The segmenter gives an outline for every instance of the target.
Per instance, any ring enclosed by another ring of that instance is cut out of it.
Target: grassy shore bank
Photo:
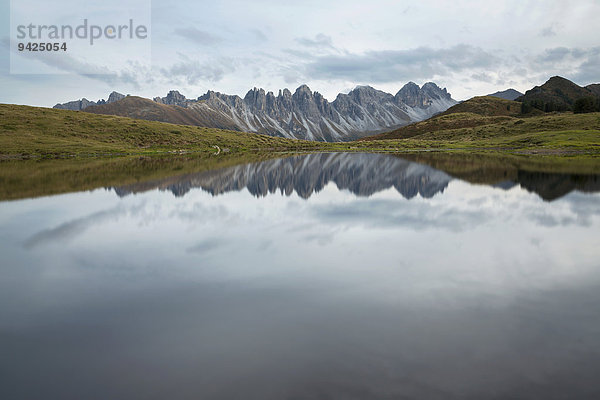
[[[435,150],[440,151],[487,151],[521,153],[564,154],[600,154],[600,113],[584,114],[545,115],[526,118],[508,117],[487,117],[466,113],[450,114],[412,125],[407,136],[382,135],[376,140],[366,140],[338,143],[327,143],[287,139],[255,134],[142,120],[72,111],[14,105],[0,105],[0,158],[9,159],[83,157],[98,157],[120,155],[143,155],[185,153],[219,154],[238,153],[344,151],[363,152],[409,152]]]

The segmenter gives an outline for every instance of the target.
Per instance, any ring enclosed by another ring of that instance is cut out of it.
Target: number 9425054
[[[55,44],[50,42],[46,43],[28,42],[29,43],[18,43],[18,50],[21,51],[39,52],[50,51],[67,51],[67,46],[66,42],[60,43],[56,42]]]

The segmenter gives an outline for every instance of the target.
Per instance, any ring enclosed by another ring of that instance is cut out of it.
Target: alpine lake
[[[0,161],[0,398],[7,399],[530,399],[600,398],[600,159],[544,161],[544,157],[434,154],[319,153],[262,158],[126,157],[103,160],[40,160]]]

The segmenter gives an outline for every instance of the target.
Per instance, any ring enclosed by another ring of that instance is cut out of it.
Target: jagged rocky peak
[[[186,97],[176,90],[172,90],[168,92],[167,97],[157,97],[153,99],[155,102],[167,105],[172,105],[185,106],[188,100],[187,101]]]
[[[313,99],[313,94],[309,87],[306,85],[300,85],[296,90],[292,96],[293,101],[299,105],[305,105],[312,101]]]
[[[285,88],[285,89],[279,91],[277,98],[277,102],[281,108],[287,110],[291,110],[292,106],[292,94],[289,89]]]
[[[111,92],[108,98],[107,103],[112,103],[116,101],[120,100],[126,97],[126,96],[122,94],[115,91],[114,91],[112,92]]]
[[[78,111],[82,110],[90,106],[96,105],[100,105],[112,103],[122,99],[127,96],[114,91],[109,94],[108,100],[101,99],[97,101],[91,101],[84,98],[78,100],[72,101],[65,103],[60,103],[56,104],[53,108],[60,109],[64,109]]]
[[[375,89],[370,86],[357,86],[356,88],[349,92],[349,96],[355,101],[359,104],[364,105],[371,104],[375,102],[379,103],[383,101],[393,101],[393,96],[388,93]]]
[[[264,89],[255,87],[251,90],[247,92],[246,96],[244,98],[244,102],[250,106],[253,111],[259,111],[264,112],[266,109],[266,94]]]
[[[205,94],[198,97],[197,100],[197,101],[201,101],[208,100],[215,98],[215,97],[219,97],[220,93],[210,90],[208,90]]]
[[[434,100],[438,100],[442,99],[447,100],[451,100],[451,96],[445,89],[440,89],[435,83],[429,82],[420,87],[413,82],[409,82],[400,89],[395,96],[396,101],[399,103],[403,103],[410,107],[427,108],[432,104]]]
[[[428,82],[423,85],[422,90],[423,91],[432,98],[435,99],[450,99],[451,95],[447,92],[446,88],[442,89],[432,82]]]
[[[312,94],[312,92],[310,88],[305,84],[303,84],[296,89],[295,94],[302,95],[300,94],[305,94],[309,96],[313,95]]]
[[[313,93],[307,85],[301,85],[296,90],[292,96],[294,110],[300,114],[305,116],[308,120],[315,121],[319,121],[322,115],[322,111],[328,104],[323,104],[323,101],[327,102],[318,92]]]
[[[413,82],[409,82],[400,89],[395,96],[395,98],[399,103],[401,102],[411,107],[421,107],[425,106],[424,97],[419,86]]]
[[[292,94],[288,88],[284,88],[282,92],[281,88],[279,91],[278,98],[287,98],[291,99],[292,95]]]
[[[292,96],[292,98],[295,104],[302,107],[307,105],[313,101],[313,93],[307,85],[300,85],[296,90]]]

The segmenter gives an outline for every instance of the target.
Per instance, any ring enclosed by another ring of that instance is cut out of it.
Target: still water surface
[[[248,165],[142,184],[0,203],[0,397],[6,399],[180,399],[309,399],[598,398],[600,391],[600,196],[588,182],[556,194],[557,176],[530,176],[520,182],[500,182],[495,185],[472,185],[430,167],[384,155],[322,154]]]

